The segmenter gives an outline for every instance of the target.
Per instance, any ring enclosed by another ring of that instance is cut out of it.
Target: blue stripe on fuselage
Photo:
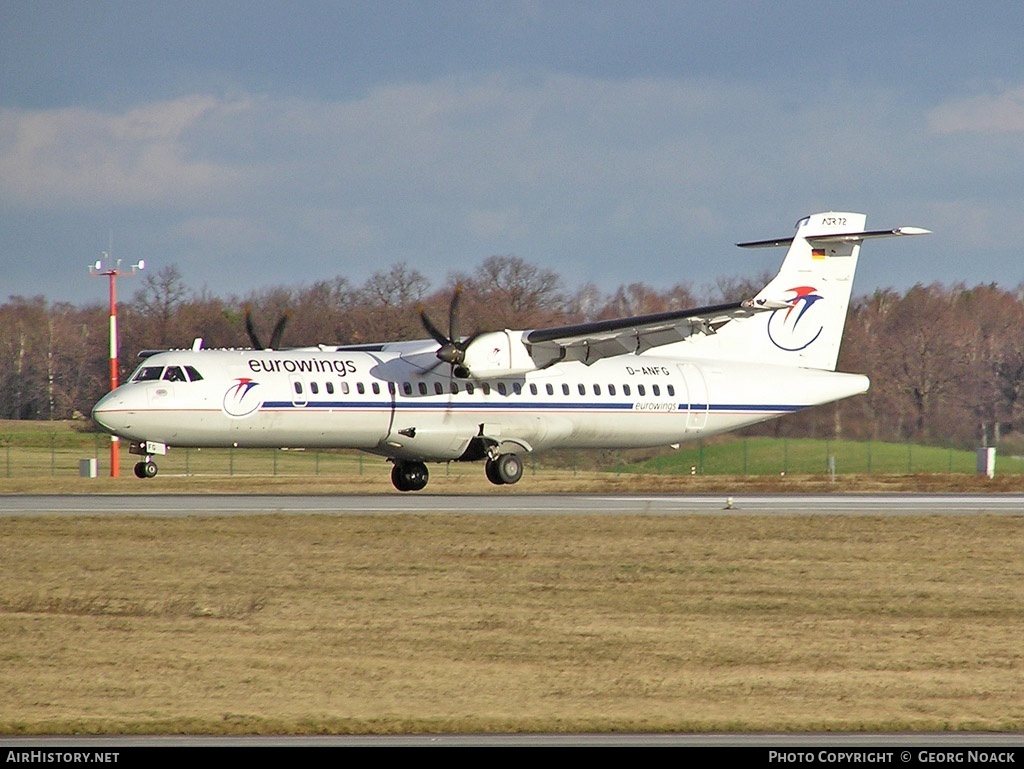
[[[396,411],[413,410],[495,410],[528,411],[562,410],[569,411],[657,411],[657,406],[671,402],[651,401],[635,402],[651,405],[650,409],[636,409],[634,402],[622,403],[598,403],[576,402],[542,403],[474,402],[436,402],[413,400],[399,400],[393,403],[389,401],[269,401],[262,404],[261,409],[344,409],[357,410],[378,409],[382,410],[394,407]],[[675,404],[674,412],[660,412],[665,413],[695,412],[700,413],[792,413],[807,407],[802,405],[780,404],[692,404],[688,407],[683,404]]]

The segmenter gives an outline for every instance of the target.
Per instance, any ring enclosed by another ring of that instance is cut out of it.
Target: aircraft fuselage
[[[648,355],[615,357],[592,364],[566,363],[522,375],[481,381],[451,377],[447,364],[424,369],[399,352],[315,351],[185,350],[164,352],[146,359],[129,381],[99,401],[93,415],[104,427],[123,438],[179,446],[353,448],[402,459],[437,461],[481,458],[472,452],[475,439],[517,445],[527,452],[556,448],[637,448],[663,446],[722,432],[865,391],[869,380],[858,375],[763,364],[752,378],[749,365],[728,361],[683,360]]]

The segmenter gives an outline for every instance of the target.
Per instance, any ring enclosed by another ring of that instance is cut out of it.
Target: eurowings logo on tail
[[[780,349],[793,352],[803,350],[817,340],[824,328],[820,323],[815,323],[815,312],[811,309],[824,297],[817,293],[817,288],[809,286],[799,286],[787,290],[795,295],[788,302],[790,307],[773,311],[767,326],[769,338]]]
[[[263,404],[258,395],[250,395],[251,391],[260,384],[248,377],[240,377],[235,379],[235,384],[228,388],[223,398],[223,409],[229,416],[242,417],[255,412]]]

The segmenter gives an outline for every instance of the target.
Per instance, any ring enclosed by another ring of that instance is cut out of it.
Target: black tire
[[[505,482],[498,474],[497,462],[495,460],[487,459],[485,467],[485,473],[488,480],[495,485],[503,485]]]
[[[398,491],[405,492],[410,490],[406,483],[403,467],[402,463],[395,463],[391,472],[391,479],[394,486]]]
[[[406,464],[405,469],[406,481],[410,491],[420,491],[427,485],[429,477],[429,472],[425,464],[421,462],[411,462]]]
[[[422,490],[427,484],[429,477],[427,466],[421,462],[396,462],[392,470],[391,476],[392,482],[396,489],[403,492]]]
[[[142,463],[143,467],[144,477],[148,478],[152,478],[156,476],[158,472],[158,466],[152,461]]]
[[[147,477],[145,471],[145,463],[140,461],[134,465],[134,473],[137,478],[143,479]]]

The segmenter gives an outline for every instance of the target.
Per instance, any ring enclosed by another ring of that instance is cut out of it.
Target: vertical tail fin
[[[827,212],[812,215],[799,220],[794,237],[737,244],[749,248],[789,246],[778,274],[749,302],[751,307],[766,310],[747,320],[726,324],[710,346],[718,354],[750,361],[828,370],[835,370],[861,244],[865,239],[924,233],[928,230],[908,227],[866,232],[866,214]]]

